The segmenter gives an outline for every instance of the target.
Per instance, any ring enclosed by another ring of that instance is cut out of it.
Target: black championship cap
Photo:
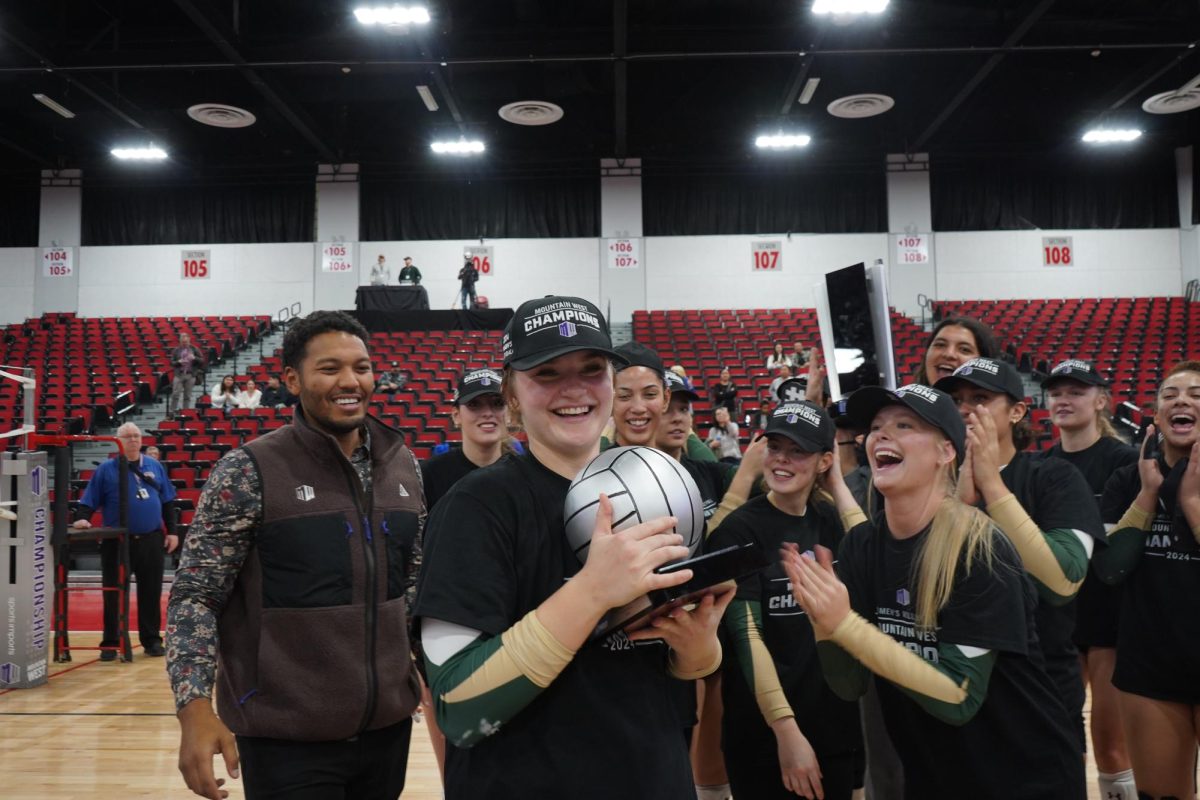
[[[883,408],[890,405],[901,405],[911,410],[928,423],[943,432],[952,441],[960,464],[965,454],[966,427],[953,399],[943,391],[920,384],[910,384],[893,390],[877,386],[862,387],[851,394],[846,403],[846,413],[860,429],[868,430],[877,413]]]
[[[498,371],[487,368],[468,371],[460,377],[452,399],[455,405],[465,404],[477,397],[488,394],[500,394],[501,390],[502,375]]]
[[[667,370],[664,374],[666,388],[670,391],[672,396],[684,396],[689,397],[693,402],[702,399],[693,386],[690,380],[679,375],[671,370]]]
[[[782,381],[776,390],[776,394],[779,401],[785,403],[801,402],[805,400],[807,391],[808,381],[807,376],[803,377],[792,377]]]
[[[626,362],[621,367],[645,367],[662,375],[665,370],[663,363],[656,351],[636,341],[631,341],[615,348],[616,354]]]
[[[1087,385],[1107,387],[1110,383],[1097,372],[1093,364],[1084,360],[1067,359],[1054,366],[1049,375],[1041,384],[1044,389],[1059,381],[1070,380]]]
[[[825,452],[833,450],[835,443],[835,428],[833,422],[827,413],[818,406],[806,401],[782,403],[773,410],[767,422],[764,432],[766,436],[775,435],[784,436],[803,448],[807,452]]]
[[[859,430],[857,421],[850,417],[847,410],[848,398],[843,398],[829,405],[826,410],[837,429],[855,430]]]
[[[991,392],[1007,394],[1015,401],[1023,401],[1025,397],[1024,387],[1016,368],[1007,362],[988,358],[978,357],[969,360],[957,368],[951,375],[937,381],[933,388],[949,393],[964,382]]]
[[[585,350],[593,350],[623,361],[622,357],[613,350],[608,326],[599,309],[592,303],[581,298],[564,296],[548,296],[543,298],[525,302],[518,308],[506,327],[501,341],[504,365],[517,370],[527,370],[567,353]]]

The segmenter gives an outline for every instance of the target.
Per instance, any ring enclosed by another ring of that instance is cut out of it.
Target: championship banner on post
[[[47,460],[46,452],[0,453],[0,567],[6,578],[0,593],[3,604],[3,635],[0,641],[0,689],[33,687],[46,683],[52,617],[54,584]]]

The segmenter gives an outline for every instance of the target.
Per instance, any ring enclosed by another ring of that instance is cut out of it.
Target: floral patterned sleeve
[[[184,542],[179,567],[176,572],[167,608],[167,668],[177,710],[197,698],[211,698],[217,663],[217,621],[234,587],[237,577],[250,550],[263,513],[262,482],[251,456],[241,449],[233,449],[215,465],[206,483]]]

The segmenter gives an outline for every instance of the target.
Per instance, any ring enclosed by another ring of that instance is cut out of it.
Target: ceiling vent
[[[1157,114],[1170,114],[1186,112],[1200,107],[1200,75],[1178,89],[1157,94],[1143,102],[1142,109],[1148,113]]]
[[[563,118],[563,109],[556,104],[545,101],[530,101],[520,101],[507,104],[499,109],[499,116],[506,121],[514,124],[528,126],[538,126],[551,124]]]
[[[255,115],[244,109],[228,105],[212,103],[193,105],[187,111],[188,116],[199,123],[220,128],[241,128],[253,125],[256,121]]]
[[[891,97],[881,94],[865,93],[846,96],[835,100],[827,106],[828,113],[836,117],[850,119],[857,119],[875,116],[886,112],[894,106],[895,102]]]

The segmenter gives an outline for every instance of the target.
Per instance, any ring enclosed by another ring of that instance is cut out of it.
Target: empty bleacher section
[[[118,411],[136,404],[152,402],[171,382],[169,349],[177,343],[180,332],[187,332],[212,361],[224,358],[254,341],[272,326],[269,316],[78,318],[74,314],[53,313],[21,323],[5,326],[0,334],[0,363],[16,367],[32,367],[38,385],[35,419],[39,431],[83,434],[113,421]],[[19,426],[23,413],[23,400],[14,383],[0,385],[0,422],[7,430]]]

